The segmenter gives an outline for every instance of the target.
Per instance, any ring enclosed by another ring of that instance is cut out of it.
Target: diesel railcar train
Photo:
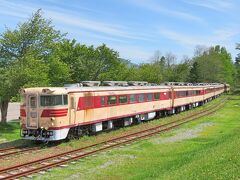
[[[54,141],[77,137],[91,133],[127,126],[170,114],[176,113],[202,105],[212,99],[217,97],[225,91],[229,91],[229,85],[216,83],[208,84],[201,83],[197,84],[183,83],[166,83],[163,85],[150,85],[145,82],[131,82],[107,81],[103,82],[105,86],[99,86],[99,82],[85,81],[78,87],[49,87],[27,88],[21,90],[22,102],[20,108],[21,130],[21,134],[24,139],[43,141]]]

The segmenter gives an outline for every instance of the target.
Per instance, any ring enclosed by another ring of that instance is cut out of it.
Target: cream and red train
[[[80,87],[66,87],[26,88],[21,91],[23,99],[20,109],[21,127],[21,134],[24,139],[47,141],[53,141],[82,136],[89,133],[126,126],[169,114],[179,112],[199,106],[227,91],[228,86],[221,84],[216,84],[180,85],[171,84],[160,86],[141,86],[145,83],[139,84],[134,82],[130,84],[138,86],[114,86]],[[114,85],[114,82],[109,83]]]

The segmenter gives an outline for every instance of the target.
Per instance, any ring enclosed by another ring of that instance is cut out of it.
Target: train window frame
[[[139,103],[144,102],[145,102],[146,98],[145,100],[145,94],[143,92],[142,94],[138,94],[138,102],[141,102]]]
[[[100,103],[103,108],[105,105],[105,96],[101,96],[100,99]]]
[[[129,103],[136,103],[137,101],[137,95],[135,94],[130,94],[129,97]],[[130,98],[133,97],[135,98]]]
[[[126,95],[120,95],[119,94],[118,99],[119,104],[127,104],[128,102],[128,96]],[[125,101],[123,102],[122,103],[120,98],[122,97],[125,97]]]
[[[153,101],[153,94],[151,93],[147,93],[146,96],[146,101]]]
[[[47,107],[60,106],[64,106],[68,105],[68,95],[66,94],[48,95],[43,95],[45,94],[41,95],[40,94],[39,100],[40,98],[40,102],[39,103],[41,107]],[[56,104],[51,104],[49,103],[50,104],[45,103],[47,102],[43,103],[44,99],[41,98],[54,97],[54,96],[58,96],[59,100],[61,99],[61,105],[60,103]],[[65,103],[66,101],[66,105]]]
[[[196,90],[196,96],[201,95],[201,90]]]
[[[29,103],[30,104],[30,108],[34,108],[33,109],[37,107],[37,97],[35,96],[30,96]]]
[[[63,96],[63,105],[68,105],[68,96],[69,95],[65,94]]]
[[[154,98],[153,96],[154,100],[160,100],[160,93],[158,92],[156,93],[154,93]]]
[[[115,95],[111,95],[113,96],[108,96],[107,100],[107,104],[110,106],[117,105],[117,96]],[[110,103],[112,102],[108,100],[111,98],[115,98],[115,101],[112,101],[115,103]]]

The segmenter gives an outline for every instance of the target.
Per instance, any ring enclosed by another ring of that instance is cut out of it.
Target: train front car
[[[29,88],[21,90],[22,102],[20,107],[21,129],[21,134],[24,139],[27,139],[39,141],[52,141],[61,140],[66,138],[69,130],[69,128],[57,128],[62,127],[67,124],[66,119],[68,119],[68,100],[67,91],[63,88]]]

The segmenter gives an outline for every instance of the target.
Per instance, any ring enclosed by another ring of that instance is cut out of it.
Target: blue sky
[[[179,62],[184,55],[192,57],[196,45],[200,45],[209,46],[219,44],[226,47],[234,59],[237,53],[235,47],[237,42],[240,43],[240,17],[239,8],[240,0],[144,0],[40,0],[0,0],[0,33],[4,31],[6,26],[12,29],[20,22],[24,22],[33,12],[42,7],[45,18],[51,18],[56,28],[64,32],[68,32],[67,38],[75,38],[79,43],[98,46],[104,43],[120,53],[120,57],[132,60],[133,63],[148,62],[157,49],[163,54],[170,52],[176,55]]]

